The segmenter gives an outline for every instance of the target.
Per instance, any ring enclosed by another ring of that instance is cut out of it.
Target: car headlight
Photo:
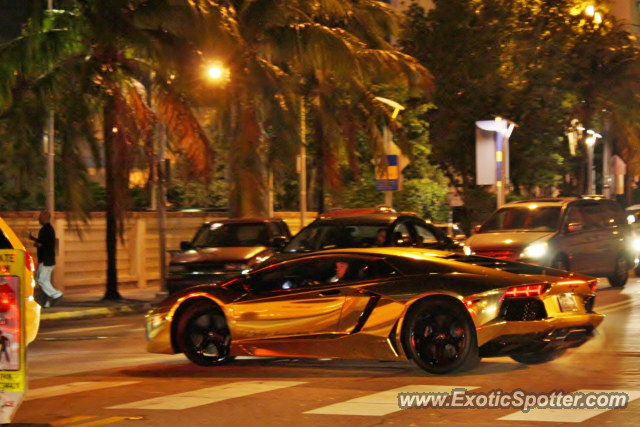
[[[526,258],[538,258],[543,257],[547,253],[548,247],[547,243],[538,243],[540,244],[535,244],[525,247],[521,257]]]
[[[224,265],[224,269],[227,270],[243,270],[248,268],[248,265],[244,263],[229,263]]]
[[[471,255],[472,253],[471,248],[468,246],[464,245],[463,248],[464,254],[467,255]]]
[[[640,251],[640,238],[636,238],[632,240],[633,249],[636,251]]]

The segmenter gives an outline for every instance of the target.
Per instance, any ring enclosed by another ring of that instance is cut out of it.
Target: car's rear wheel
[[[551,267],[555,269],[567,271],[570,271],[570,268],[569,263],[565,255],[558,255],[553,261]]]
[[[231,340],[230,332],[225,318],[220,308],[211,303],[202,301],[193,304],[184,311],[178,320],[177,334],[177,341],[181,351],[185,354],[188,359],[200,366],[214,366],[226,363],[234,358],[229,356]]]
[[[609,282],[612,287],[623,287],[626,283],[628,279],[629,271],[629,267],[627,257],[623,254],[618,254],[615,262],[614,271],[612,275],[608,277]]]
[[[540,364],[549,362],[558,358],[562,356],[566,351],[566,349],[557,349],[555,350],[549,350],[536,353],[517,355],[512,355],[511,358],[516,361],[520,363],[527,364]]]
[[[437,298],[419,301],[409,312],[405,318],[402,335],[403,345],[408,356],[418,366],[431,374],[444,374],[459,370],[467,370],[473,368],[480,360],[475,327],[471,318],[464,307],[459,303]]]

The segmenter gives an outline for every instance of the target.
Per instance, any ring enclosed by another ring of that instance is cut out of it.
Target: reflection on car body
[[[205,366],[222,364],[240,355],[260,356],[398,360],[410,359],[427,372],[439,374],[472,368],[482,357],[509,356],[523,363],[541,363],[558,357],[568,348],[580,346],[590,338],[604,317],[593,311],[597,279],[590,277],[535,265],[419,248],[386,248],[331,250],[296,256],[281,262],[255,268],[246,274],[219,285],[201,285],[179,292],[164,301],[146,315],[148,351],[159,353],[183,353],[194,363]],[[335,280],[338,262],[347,264],[339,280]]]

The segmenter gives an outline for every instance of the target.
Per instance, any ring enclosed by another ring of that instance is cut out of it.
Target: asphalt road
[[[595,310],[607,315],[595,339],[553,362],[532,366],[521,365],[508,358],[485,359],[470,373],[442,376],[429,376],[408,362],[395,362],[241,358],[224,367],[198,368],[181,355],[167,356],[146,354],[142,315],[124,316],[108,319],[70,321],[43,327],[28,353],[29,391],[12,422],[19,423],[47,423],[53,426],[86,427],[105,425],[116,427],[177,426],[288,426],[333,427],[458,425],[491,426],[640,426],[640,279],[633,278],[624,289],[614,289],[603,283],[597,293]],[[625,392],[631,399],[626,409],[535,409],[528,412],[512,409],[399,409],[397,392],[448,392],[457,388],[487,393],[498,388],[505,393],[517,389],[532,393],[604,391]]]

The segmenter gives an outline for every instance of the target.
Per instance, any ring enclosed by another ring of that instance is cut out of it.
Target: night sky
[[[27,11],[30,0],[0,0],[0,40],[6,40],[17,36],[20,32],[20,27],[27,19],[28,13]]]

